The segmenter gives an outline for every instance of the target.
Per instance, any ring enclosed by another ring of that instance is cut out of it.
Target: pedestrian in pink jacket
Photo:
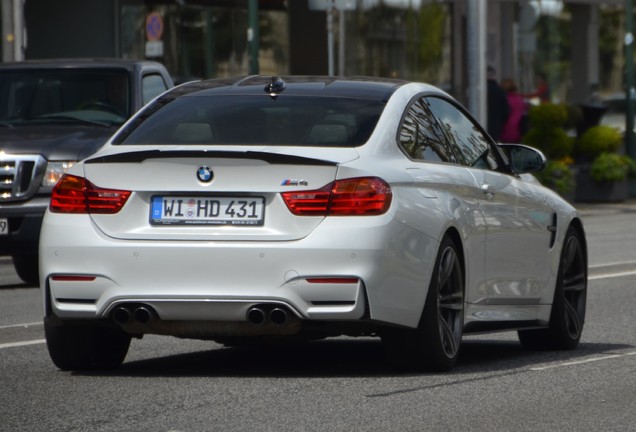
[[[517,92],[517,87],[515,83],[512,79],[503,79],[500,86],[506,91],[510,112],[501,132],[500,141],[506,143],[518,143],[521,141],[522,133],[521,127],[523,118],[526,113],[527,106],[524,97]]]

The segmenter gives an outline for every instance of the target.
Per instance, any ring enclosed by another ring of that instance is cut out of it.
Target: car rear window
[[[114,144],[138,145],[158,145],[181,144],[296,146],[353,147],[365,144],[373,130],[385,104],[378,101],[348,98],[285,95],[274,97],[266,95],[218,95],[181,97],[167,103],[164,99],[146,111],[114,139]]]

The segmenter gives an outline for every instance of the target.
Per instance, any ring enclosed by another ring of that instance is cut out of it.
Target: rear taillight
[[[363,177],[340,180],[336,181],[320,189],[312,191],[305,191],[283,192],[282,196],[287,206],[293,214],[301,216],[345,216],[378,215],[385,213],[391,204],[392,194],[390,187],[384,180],[374,177]]]
[[[56,213],[74,213],[113,214],[119,212],[132,192],[128,191],[99,188],[86,179],[81,177],[65,174],[55,186],[53,189],[50,205],[50,211]]]

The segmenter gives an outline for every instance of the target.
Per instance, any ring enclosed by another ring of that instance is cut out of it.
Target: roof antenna
[[[270,94],[274,101],[280,92],[285,91],[286,85],[285,81],[281,78],[277,76],[272,76],[270,83],[265,86],[264,91]]]

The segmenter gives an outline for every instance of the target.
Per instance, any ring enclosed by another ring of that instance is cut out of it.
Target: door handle
[[[490,199],[494,197],[494,193],[491,190],[491,188],[489,184],[483,184],[481,187],[481,188],[482,193],[487,197],[485,198]]]

